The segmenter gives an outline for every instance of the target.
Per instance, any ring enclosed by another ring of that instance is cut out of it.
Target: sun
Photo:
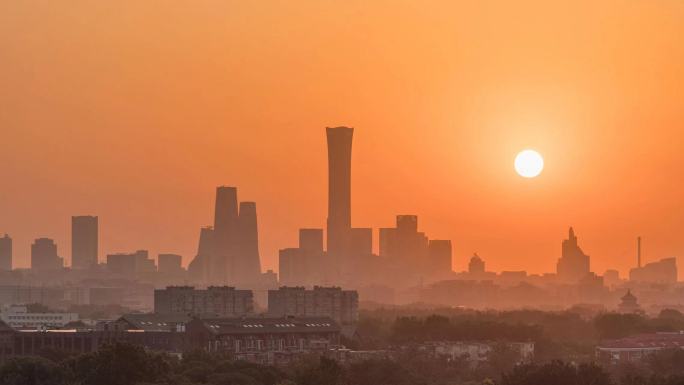
[[[514,164],[516,172],[521,176],[527,178],[533,178],[538,176],[542,171],[544,167],[544,161],[542,156],[536,151],[530,149],[526,149],[517,154]]]

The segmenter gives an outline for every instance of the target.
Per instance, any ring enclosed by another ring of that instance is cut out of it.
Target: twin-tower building
[[[189,267],[190,273],[196,280],[214,284],[252,285],[259,284],[261,277],[261,270],[258,243],[258,238],[256,204],[252,202],[238,202],[236,187],[219,186],[216,191],[216,200],[213,227],[206,227],[201,229],[197,256],[191,263]]]

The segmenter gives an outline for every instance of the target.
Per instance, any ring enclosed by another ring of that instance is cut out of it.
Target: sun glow
[[[544,161],[542,156],[537,152],[530,149],[519,152],[515,159],[514,166],[517,173],[521,176],[527,178],[533,178],[539,175],[542,171],[544,167]]]

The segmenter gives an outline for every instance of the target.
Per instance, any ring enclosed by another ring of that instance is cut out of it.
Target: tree
[[[56,364],[44,358],[32,357],[23,357],[19,358],[14,358],[7,361],[0,367],[0,384],[5,385],[60,385],[66,383],[64,371]]]
[[[600,315],[595,318],[594,324],[600,339],[612,339],[621,338],[648,330],[648,326],[645,318],[636,314],[628,314],[609,313]]]
[[[673,349],[664,349],[656,352],[648,356],[646,360],[648,366],[653,373],[666,376],[673,375],[679,375],[684,374],[684,350],[677,348]]]
[[[129,385],[141,382],[164,381],[171,373],[171,365],[166,356],[158,354],[148,354],[142,347],[129,344],[117,343],[101,347],[97,352],[81,355],[72,360],[66,361],[64,365],[69,368],[74,378],[84,385]]]
[[[538,385],[542,384],[565,385],[611,385],[612,383],[609,375],[601,368],[593,364],[583,364],[576,366],[559,361],[555,361],[543,365],[529,364],[519,366],[502,376],[501,385]]]
[[[300,385],[338,385],[342,383],[343,375],[343,370],[335,360],[322,357],[316,362],[315,360],[304,363],[296,369],[295,376],[295,382]]]
[[[492,369],[493,374],[501,374],[509,371],[520,361],[520,354],[513,349],[508,345],[504,343],[499,343],[494,345],[487,355],[487,366]]]
[[[405,368],[393,361],[387,360],[369,360],[351,364],[347,370],[346,383],[350,385],[410,385],[415,383],[412,379],[412,374]]]

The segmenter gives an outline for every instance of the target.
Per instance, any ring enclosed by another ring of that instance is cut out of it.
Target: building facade
[[[98,216],[72,216],[72,257],[71,266],[75,269],[90,269],[98,264]]]
[[[649,263],[641,267],[630,269],[629,276],[630,281],[634,282],[650,284],[668,284],[672,285],[677,283],[677,276],[678,274],[676,262],[676,258],[666,258],[658,261]]]
[[[74,313],[58,313],[54,312],[48,313],[30,313],[26,306],[16,305],[4,307],[0,313],[0,319],[12,328],[21,329],[50,329],[63,327],[69,323],[80,320],[78,314]]]
[[[256,206],[255,202],[238,202],[237,195],[237,188],[228,186],[219,186],[216,190],[216,197],[213,227],[205,227],[201,229],[198,253],[188,267],[190,275],[194,282],[204,284],[224,285],[228,284],[244,286],[257,284],[261,282],[261,269],[258,242],[258,232]]]
[[[229,353],[236,359],[267,365],[276,365],[288,363],[297,358],[313,352],[324,352],[340,344],[340,327],[332,319],[325,317],[285,317],[280,318],[194,319],[188,323],[186,328],[187,338],[191,348],[204,350],[212,352],[222,352]]]
[[[164,289],[155,289],[154,294],[154,312],[161,314],[190,314],[200,316],[236,317],[251,314],[255,311],[252,290],[238,290],[233,287],[223,286],[211,286],[206,289],[196,289],[191,286],[170,286]]]
[[[11,271],[12,269],[12,264],[13,250],[12,239],[6,233],[0,240],[0,270]]]
[[[62,269],[64,266],[63,258],[59,257],[57,251],[57,246],[52,239],[46,238],[40,238],[35,240],[31,247],[31,268],[35,270],[55,270]]]
[[[327,127],[326,131],[328,151],[328,206],[327,229],[327,251],[336,262],[341,263],[343,258],[348,256],[351,237],[351,164],[353,129],[349,127]]]
[[[575,283],[587,276],[590,272],[590,257],[584,253],[578,244],[578,239],[575,235],[573,228],[571,227],[569,231],[568,239],[562,241],[562,255],[557,264],[557,271],[558,279],[562,282],[571,283]]]
[[[596,348],[596,356],[599,361],[603,363],[617,364],[631,362],[637,362],[642,360],[651,354],[664,349],[682,349],[684,346],[684,333],[680,332],[660,332],[654,333],[640,334],[619,339],[602,341]]]
[[[282,287],[277,290],[268,290],[268,315],[274,317],[294,316],[299,317],[329,317],[341,325],[349,325],[358,322],[358,293],[354,290],[343,290],[338,287],[323,287],[315,286],[312,290],[308,290],[303,287]]]

